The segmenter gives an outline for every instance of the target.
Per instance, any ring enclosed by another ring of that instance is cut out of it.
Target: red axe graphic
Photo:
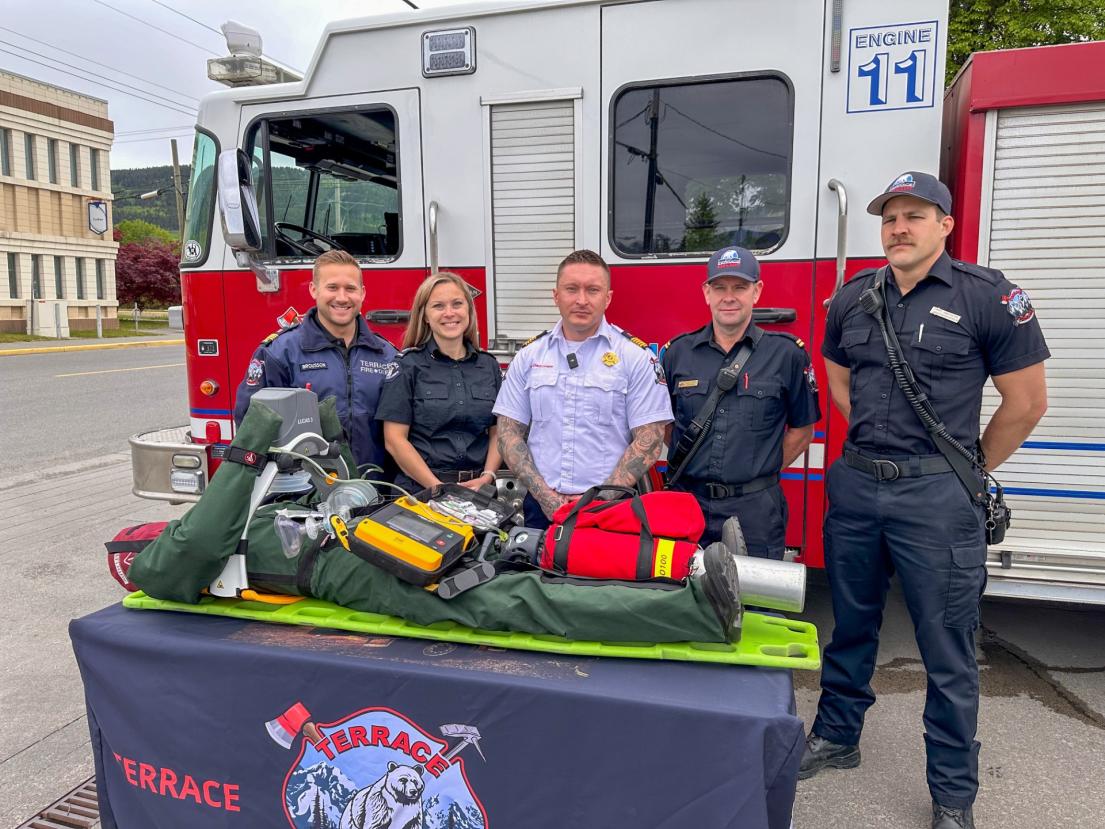
[[[286,749],[290,749],[297,735],[301,733],[315,745],[322,741],[324,735],[314,723],[310,722],[310,713],[301,702],[297,702],[281,715],[265,724],[266,729],[274,741]]]

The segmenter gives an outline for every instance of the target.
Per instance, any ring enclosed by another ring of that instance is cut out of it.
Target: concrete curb
[[[75,345],[40,347],[34,347],[10,349],[0,349],[0,357],[8,356],[90,350],[99,350],[177,345],[185,344],[185,339],[172,339],[170,340],[154,340],[112,343],[102,343]]]

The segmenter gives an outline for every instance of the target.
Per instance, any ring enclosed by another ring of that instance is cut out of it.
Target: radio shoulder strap
[[[978,464],[975,458],[952,439],[928,397],[917,388],[914,374],[902,353],[893,325],[886,300],[885,283],[889,266],[885,266],[877,273],[875,285],[882,296],[880,314],[882,323],[879,327],[896,382],[929,435],[935,447],[945,458],[972,500],[981,505],[985,505],[987,497],[985,487],[975,471]]]
[[[715,381],[714,386],[702,407],[685,430],[668,460],[669,469],[673,470],[669,476],[666,486],[671,487],[680,478],[690,461],[701,446],[712,427],[714,414],[722,396],[737,384],[741,370],[746,368],[763,334],[762,329],[750,322],[748,335],[732,361],[720,369]]]

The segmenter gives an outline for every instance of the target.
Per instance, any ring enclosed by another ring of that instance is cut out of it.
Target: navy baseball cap
[[[936,205],[946,214],[950,214],[952,209],[952,198],[947,186],[934,176],[925,172],[909,171],[898,176],[882,194],[873,199],[867,207],[867,213],[877,216],[881,215],[883,207],[890,199],[903,195],[912,196]]]
[[[760,270],[758,262],[752,253],[743,247],[731,246],[719,250],[712,255],[707,264],[707,282],[722,277],[738,277],[754,283],[760,281]]]

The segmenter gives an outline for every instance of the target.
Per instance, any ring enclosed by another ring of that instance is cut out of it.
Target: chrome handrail
[[[431,274],[437,273],[439,264],[438,253],[438,218],[439,206],[436,201],[430,201],[428,208],[429,261]]]
[[[824,306],[828,307],[835,293],[840,290],[844,282],[847,246],[847,224],[848,202],[847,192],[843,183],[835,178],[829,180],[828,188],[836,193],[838,202],[837,246],[836,269],[836,279],[833,291],[829,298],[824,301]]]

